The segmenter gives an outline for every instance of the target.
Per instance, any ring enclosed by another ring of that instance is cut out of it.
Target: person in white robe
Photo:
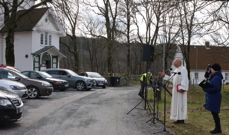
[[[172,78],[173,77],[172,83],[173,81],[172,95],[171,104],[170,119],[175,121],[175,123],[184,123],[184,119],[185,121],[187,118],[187,92],[189,87],[189,83],[187,69],[182,64],[182,60],[178,58],[177,58],[173,61],[173,65],[175,68],[174,72],[171,75]]]

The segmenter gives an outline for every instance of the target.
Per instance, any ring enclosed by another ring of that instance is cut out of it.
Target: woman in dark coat
[[[221,71],[221,66],[218,64],[213,64],[210,68],[210,75],[208,79],[209,79],[209,83],[206,86],[204,90],[205,90],[205,103],[204,107],[209,111],[210,111],[213,117],[215,124],[215,129],[211,131],[210,132],[210,133],[215,134],[223,132],[221,130],[220,117],[219,117],[221,102],[221,93],[222,81],[223,77]]]

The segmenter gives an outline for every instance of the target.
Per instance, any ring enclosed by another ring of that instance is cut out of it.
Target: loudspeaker
[[[144,45],[143,48],[143,61],[153,61],[154,51],[154,47],[150,45]]]

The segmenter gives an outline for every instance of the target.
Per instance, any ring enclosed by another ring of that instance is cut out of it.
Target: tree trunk
[[[74,61],[75,59],[74,65],[74,69],[77,73],[79,70],[79,54],[77,45],[77,41],[76,36],[73,36],[71,37],[73,41],[73,46],[74,50],[73,54],[74,52],[73,56],[74,54]]]
[[[108,73],[113,73],[112,62],[113,61],[112,56],[112,50],[113,46],[112,41],[108,41],[108,48],[107,52],[108,52],[107,56],[108,68]]]
[[[13,66],[15,66],[15,62],[14,47],[14,30],[12,29],[8,29],[7,35],[6,38],[6,51],[5,49],[6,54],[5,52],[6,65]]]

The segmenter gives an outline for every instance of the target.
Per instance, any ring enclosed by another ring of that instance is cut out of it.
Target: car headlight
[[[42,82],[42,86],[46,86],[45,87],[51,86],[51,84],[47,82]]]
[[[7,99],[5,99],[1,98],[0,101],[0,106],[12,106],[12,103]]]
[[[13,90],[21,90],[21,87],[13,85],[10,85],[10,88]]]
[[[104,82],[107,83],[109,82],[105,79]]]

